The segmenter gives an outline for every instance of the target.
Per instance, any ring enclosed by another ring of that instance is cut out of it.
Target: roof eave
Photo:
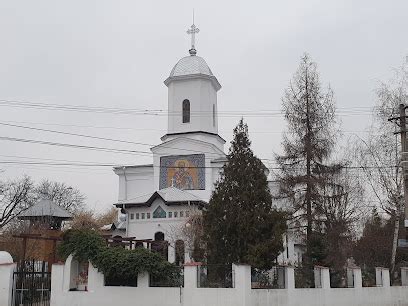
[[[194,200],[192,201],[164,201],[164,203],[168,206],[186,205],[190,204],[197,205],[201,207],[207,204],[205,201],[198,200]],[[141,207],[151,207],[152,203],[153,202],[146,201],[148,202],[138,203],[117,203],[112,205],[114,205],[118,208],[122,208],[124,209],[128,208]]]
[[[215,76],[211,75],[204,74],[198,73],[200,74],[193,74],[176,76],[172,76],[167,78],[164,82],[164,84],[168,87],[171,82],[174,81],[184,80],[195,79],[200,79],[198,78],[210,80],[216,91],[219,91],[222,87]]]

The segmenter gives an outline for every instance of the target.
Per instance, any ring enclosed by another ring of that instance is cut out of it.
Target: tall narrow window
[[[215,114],[215,104],[213,104],[213,125],[215,128],[215,119],[216,121]]]
[[[189,123],[190,121],[190,101],[186,99],[182,101],[182,117],[183,123]]]

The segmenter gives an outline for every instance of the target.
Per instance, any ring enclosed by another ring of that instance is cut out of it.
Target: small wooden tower
[[[19,238],[23,238],[23,259],[27,258],[44,261],[52,263],[56,261],[56,242],[61,239],[62,232],[61,229],[62,222],[73,218],[73,215],[53,202],[47,199],[40,199],[37,203],[23,212],[17,217],[21,220],[25,220],[30,222],[28,232],[15,236]]]

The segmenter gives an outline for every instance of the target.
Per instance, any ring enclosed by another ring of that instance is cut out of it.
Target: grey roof
[[[164,202],[170,205],[175,203],[196,202],[204,202],[204,201],[191,193],[184,190],[181,190],[175,187],[168,187],[148,194],[142,195],[138,197],[127,200],[121,201],[115,205],[118,207],[122,207],[127,203],[126,207],[135,206],[150,206],[154,200],[158,197],[162,198]]]
[[[205,74],[203,75],[213,76],[213,74],[211,70],[203,58],[198,56],[190,56],[192,55],[181,58],[178,62],[174,67],[171,72],[169,77],[173,77],[180,76],[198,74]]]
[[[140,165],[122,165],[113,167],[114,170],[122,170],[124,168],[138,168],[153,167],[153,164],[142,164]]]
[[[166,202],[180,202],[197,201],[201,201],[201,199],[190,193],[186,191],[173,187],[167,187],[169,188],[165,188],[158,191],[157,192],[163,199]]]
[[[59,206],[53,202],[47,199],[40,199],[36,204],[21,213],[18,217],[22,219],[37,217],[54,217],[64,219],[72,219],[73,215],[66,210]]]
[[[213,74],[206,62],[203,58],[195,55],[192,55],[181,58],[173,68],[170,73],[169,77],[163,82],[168,86],[172,80],[179,80],[189,78],[205,78],[210,80],[218,92],[221,86],[217,79]]]

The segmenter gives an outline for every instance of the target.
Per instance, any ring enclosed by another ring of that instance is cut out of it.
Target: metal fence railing
[[[183,267],[179,267],[174,275],[173,275],[169,277],[159,277],[161,276],[156,277],[151,275],[149,279],[149,286],[152,287],[184,287],[184,271]]]
[[[331,288],[350,288],[354,287],[354,270],[352,269],[341,269],[339,270],[335,269],[331,269],[329,270],[330,276],[330,284]]]
[[[365,287],[375,287],[376,285],[376,273],[375,268],[369,267],[361,267],[362,281],[362,286]]]
[[[280,266],[276,266],[269,270],[261,270],[253,268],[251,270],[251,289],[285,289],[285,268]]]
[[[295,288],[316,288],[315,283],[314,268],[306,267],[298,267],[294,269],[295,279]]]
[[[105,275],[104,278],[104,285],[106,286],[110,286],[131,287],[137,287],[137,278],[122,277]]]
[[[231,265],[203,265],[198,267],[197,272],[197,288],[234,288],[234,272]]]
[[[51,273],[49,263],[44,261],[28,260],[23,260],[25,261],[18,262],[15,270],[13,274],[13,300],[12,304],[16,306],[27,305],[46,306],[50,306],[51,284]]]

